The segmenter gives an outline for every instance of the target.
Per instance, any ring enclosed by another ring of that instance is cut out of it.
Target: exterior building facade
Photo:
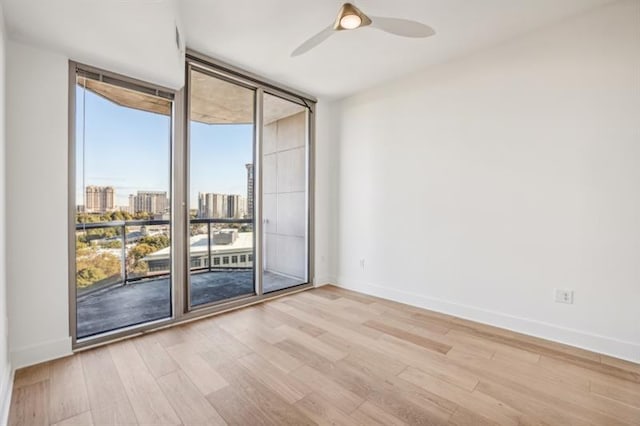
[[[147,212],[153,214],[159,214],[167,212],[169,209],[169,201],[166,191],[138,191],[136,195],[129,195],[129,213]]]
[[[226,211],[227,215],[226,218],[240,219],[244,218],[246,214],[246,210],[247,200],[245,197],[238,195],[227,195],[227,207]]]
[[[85,192],[85,211],[88,213],[103,213],[114,210],[115,206],[115,191],[113,187],[109,186],[95,186],[91,185],[86,187]]]
[[[198,198],[198,218],[221,218],[226,216],[226,197],[224,194],[212,193],[199,193]]]
[[[247,204],[245,216],[247,218],[253,218],[254,212],[254,165],[251,163],[246,164],[247,172],[247,199],[246,206]]]
[[[207,233],[190,237],[190,270],[205,269],[249,269],[253,267],[254,248],[253,243],[253,233],[249,232],[240,233],[234,229],[223,229],[215,232],[211,239],[211,248],[210,253],[207,244]],[[149,272],[154,273],[170,270],[171,252],[169,247],[150,254],[141,260],[148,263]]]
[[[247,202],[245,197],[239,195],[231,194],[205,193],[198,193],[198,217],[205,219],[217,218],[232,219],[240,219],[245,217],[247,208],[246,207]]]

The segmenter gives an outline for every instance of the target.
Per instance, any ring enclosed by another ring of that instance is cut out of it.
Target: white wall
[[[5,75],[5,31],[3,10],[0,4],[0,424],[7,422],[12,382],[12,369],[9,361],[8,342],[7,297],[6,290],[6,226],[5,219],[6,197],[5,160],[5,87],[6,80]]]
[[[343,100],[340,107],[339,232],[338,282],[343,286],[635,360],[640,361],[640,28],[640,2],[628,1],[601,8],[498,46]],[[574,305],[553,303],[556,287],[575,290]]]
[[[6,149],[7,201],[6,217],[7,225],[7,269],[11,360],[14,368],[67,354],[71,349],[68,322],[67,190],[68,152],[68,61],[65,57],[25,45],[9,41],[7,55],[7,116],[7,145]]]
[[[337,205],[338,201],[337,178],[338,163],[337,158],[337,115],[336,103],[321,99],[317,103],[315,122],[315,180],[314,197],[315,201],[314,218],[315,229],[314,234],[314,257],[315,261],[314,284],[321,285],[336,282],[337,240]]]

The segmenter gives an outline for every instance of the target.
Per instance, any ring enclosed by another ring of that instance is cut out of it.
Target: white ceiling
[[[188,47],[319,97],[337,98],[414,71],[516,36],[612,1],[608,0],[393,0],[360,0],[355,4],[369,15],[408,18],[423,22],[435,28],[437,35],[426,39],[406,39],[367,28],[339,33],[303,56],[292,58],[288,55],[299,44],[331,23],[342,2],[337,0],[17,0],[3,0],[3,7],[10,37],[59,51],[74,59],[176,88],[180,87],[183,77],[182,55],[175,44],[175,25],[179,26]]]
[[[175,42],[175,25],[179,18],[178,0],[2,0],[6,25],[10,38],[58,51],[74,60],[174,88],[182,87],[184,79],[184,56],[177,48]]]

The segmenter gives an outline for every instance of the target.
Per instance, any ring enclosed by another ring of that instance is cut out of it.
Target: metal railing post
[[[211,262],[212,264],[211,251],[211,221],[208,221],[207,231],[208,233],[208,260],[208,271],[210,272],[212,271]]]
[[[121,230],[122,230],[122,269],[123,281],[123,285],[127,285],[127,269],[126,260],[127,262],[126,255],[127,255],[126,250],[126,225],[123,223]]]

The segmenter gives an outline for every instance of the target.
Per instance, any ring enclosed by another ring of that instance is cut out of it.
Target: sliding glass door
[[[70,326],[74,347],[81,347],[254,302],[298,286],[310,285],[313,275],[310,262],[312,243],[311,239],[313,100],[224,65],[191,53],[187,55],[185,87],[178,92],[80,64],[70,63],[70,201],[69,206]]]
[[[256,91],[190,66],[188,73],[189,107],[189,184],[189,306],[196,307],[248,296],[255,294],[254,249],[254,142],[255,128],[254,123]]]

